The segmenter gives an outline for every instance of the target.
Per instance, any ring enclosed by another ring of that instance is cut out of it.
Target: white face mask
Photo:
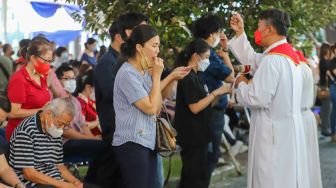
[[[76,89],[76,80],[72,79],[73,80],[67,80],[63,82],[64,86],[64,89],[69,92],[72,93],[74,93]]]
[[[208,67],[210,64],[210,63],[209,59],[203,59],[199,62],[198,63],[198,71],[204,72]]]
[[[50,128],[49,126],[46,130],[48,134],[54,138],[60,138],[63,134],[63,129],[59,128],[57,128],[52,122],[50,126]],[[48,126],[47,123],[47,119],[46,122],[46,126]]]
[[[218,35],[215,39],[215,40],[212,46],[214,48],[218,45],[220,41],[220,37]]]
[[[95,101],[95,90],[93,89],[92,93],[90,95],[90,99]]]

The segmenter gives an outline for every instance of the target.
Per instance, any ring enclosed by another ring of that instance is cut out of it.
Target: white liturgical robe
[[[243,82],[239,84],[236,92],[238,102],[251,109],[251,119],[249,141],[248,176],[248,188],[312,188],[309,183],[307,153],[304,130],[301,112],[302,78],[300,65],[298,66],[289,58],[285,56],[277,54],[267,54],[271,49],[287,42],[285,39],[277,42],[270,46],[263,54],[259,54],[254,51],[245,34],[229,41],[229,47],[239,61],[243,64],[250,64],[254,74],[253,81],[248,84]]]
[[[305,63],[301,63],[302,74],[303,78],[303,85],[301,105],[302,117],[303,124],[306,137],[307,147],[308,165],[309,177],[311,188],[322,188],[321,171],[320,167],[319,150],[318,141],[317,124],[315,116],[311,110],[314,104],[314,87],[313,74],[311,68]]]

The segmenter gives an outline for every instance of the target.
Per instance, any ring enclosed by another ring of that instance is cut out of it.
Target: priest
[[[301,113],[302,78],[299,58],[291,45],[287,43],[286,38],[290,22],[289,15],[277,9],[268,9],[260,13],[259,18],[258,27],[255,33],[255,42],[265,50],[262,54],[256,53],[248,41],[244,29],[243,20],[239,14],[233,15],[230,22],[232,29],[236,32],[236,36],[229,41],[229,47],[238,60],[244,64],[250,64],[252,74],[254,74],[253,80],[249,82],[245,77],[241,76],[236,79],[235,85],[237,89],[236,93],[238,102],[243,105],[251,109],[251,123],[250,128],[248,168],[248,188],[310,188],[308,170],[307,151],[304,130]]]

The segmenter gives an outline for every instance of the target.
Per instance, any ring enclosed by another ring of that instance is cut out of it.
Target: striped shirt
[[[146,97],[148,97],[151,90],[152,84],[152,78],[147,72],[142,76],[133,66],[126,62],[121,66],[116,76],[114,87],[114,95],[113,97],[115,113],[116,115],[115,120],[116,126],[112,143],[113,146],[119,146],[127,142],[133,142],[141,145],[150,149],[154,150],[155,144],[156,129],[155,122],[155,115],[149,115],[144,113],[134,105],[134,103]]]
[[[23,172],[23,168],[33,168],[38,171],[42,173],[55,179],[61,180],[63,179],[57,167],[58,164],[62,164],[63,158],[62,138],[54,138],[50,136],[46,133],[43,133],[41,125],[41,121],[38,113],[34,115],[23,120],[19,126],[15,130],[11,138],[10,142],[10,146],[9,163],[13,168],[21,181],[26,185],[34,186],[36,184],[24,179]]]

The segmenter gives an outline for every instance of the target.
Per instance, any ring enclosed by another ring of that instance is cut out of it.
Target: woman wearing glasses
[[[46,38],[38,36],[33,39],[29,45],[27,51],[27,57],[29,61],[26,65],[17,72],[12,75],[9,82],[7,90],[8,94],[11,104],[12,108],[9,114],[8,119],[9,119],[8,124],[6,128],[6,139],[9,140],[14,130],[20,123],[24,119],[34,114],[43,108],[43,106],[51,100],[51,94],[48,88],[47,79],[48,74],[50,71],[50,64],[53,60],[52,59],[53,49],[51,44]]]

